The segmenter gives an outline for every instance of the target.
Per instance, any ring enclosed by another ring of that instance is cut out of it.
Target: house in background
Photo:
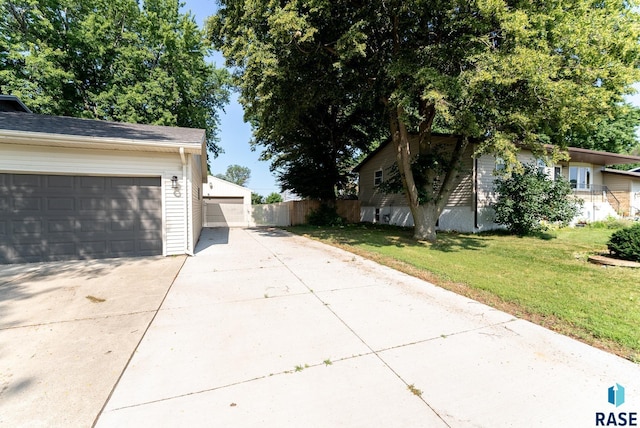
[[[203,191],[203,227],[246,227],[251,225],[251,190],[219,178],[212,176],[208,176]]]
[[[623,216],[636,217],[640,216],[640,171],[624,171],[615,169],[605,168],[602,172],[608,188],[614,196],[620,207],[620,211]]]
[[[605,165],[640,163],[640,157],[575,148],[568,148],[570,160],[548,165],[529,151],[522,150],[517,157],[521,163],[535,163],[550,177],[562,176],[571,182],[575,195],[584,201],[583,209],[575,220],[595,221],[604,219],[610,216],[629,215],[634,203],[625,204],[626,200],[633,201],[634,192],[640,189],[629,184],[622,184],[617,174],[606,169]],[[493,204],[497,197],[495,190],[496,170],[503,167],[500,159],[492,155],[484,155],[474,158],[475,146],[471,143],[463,156],[460,172],[462,180],[452,193],[438,221],[438,230],[454,230],[462,232],[476,232],[500,228],[494,221]],[[376,187],[386,179],[395,160],[393,146],[389,140],[379,147],[362,161],[354,170],[359,174],[359,199],[361,203],[361,221],[383,223],[404,226],[413,226],[413,220],[404,194],[385,194]],[[455,136],[434,133],[432,140],[433,144],[440,144],[443,148],[452,147],[455,142]],[[412,153],[418,153],[417,139],[410,142]]]
[[[202,226],[202,183],[207,178],[205,130],[133,124],[32,114],[15,97],[2,96],[0,111],[0,263],[11,263],[129,256],[192,254]]]

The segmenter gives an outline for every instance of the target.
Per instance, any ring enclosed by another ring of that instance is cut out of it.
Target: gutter
[[[41,132],[16,131],[0,129],[0,143],[40,146],[45,146],[77,148],[105,149],[135,151],[159,151],[170,152],[178,148],[185,151],[185,143],[169,142],[158,140],[148,140],[106,137],[84,136],[60,134],[56,134]],[[198,154],[202,152],[201,143],[194,143],[186,147],[186,153],[191,153]]]
[[[189,234],[190,230],[189,225],[189,211],[190,193],[187,184],[188,184],[187,171],[187,164],[184,147],[180,146],[179,150],[182,166],[183,184],[185,195],[184,219],[185,223],[184,234],[184,251],[187,255],[191,256],[195,255],[189,246]]]

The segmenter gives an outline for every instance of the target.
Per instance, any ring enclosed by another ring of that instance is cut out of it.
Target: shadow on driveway
[[[173,257],[146,257],[4,265],[0,268],[0,404],[0,426],[90,426],[101,409],[183,264],[186,256]]]

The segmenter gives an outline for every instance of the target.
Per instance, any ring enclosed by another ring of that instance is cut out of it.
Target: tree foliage
[[[263,204],[264,202],[264,197],[258,193],[252,192],[251,197],[251,201],[252,205]]]
[[[250,180],[251,170],[247,167],[242,166],[234,164],[228,166],[226,172],[223,174],[217,174],[216,177],[233,183],[238,185],[243,186]]]
[[[355,74],[336,66],[335,50],[323,48],[335,44],[335,34],[348,30],[348,23],[330,20],[324,13],[308,14],[303,18],[296,15],[296,6],[307,7],[301,3],[291,2],[288,6],[276,7],[269,1],[248,2],[237,0],[218,1],[223,7],[208,21],[208,32],[215,46],[222,50],[229,65],[236,68],[236,81],[241,91],[240,101],[245,109],[245,117],[253,126],[252,147],[262,147],[262,160],[269,160],[283,190],[291,190],[300,196],[329,201],[335,200],[337,194],[344,193],[352,181],[351,172],[358,154],[367,151],[383,135],[385,126],[382,108],[367,87],[368,83]],[[302,32],[301,19],[308,20],[307,24],[316,28],[313,35]]]
[[[374,121],[381,106],[387,115],[384,121],[397,157],[398,173],[415,223],[414,238],[434,240],[436,222],[461,175],[456,172],[472,140],[477,152],[498,152],[511,164],[522,145],[539,151],[546,142],[564,148],[574,135],[589,135],[623,100],[624,95],[632,92],[631,84],[639,80],[638,63],[640,48],[637,4],[621,0],[558,2],[516,2],[504,0],[385,0],[338,2],[319,0],[294,0],[282,3],[265,0],[220,0],[221,11],[210,21],[211,37],[223,50],[230,65],[237,67],[243,103],[257,130],[255,141],[285,145],[300,144],[304,153],[317,142],[297,137],[294,131],[302,118],[307,121],[317,117],[317,112],[305,116],[289,115],[290,109],[282,109],[270,116],[270,106],[300,104],[302,111],[326,90],[331,100],[347,100],[336,104],[344,117],[361,107]],[[429,168],[414,172],[415,158],[429,159],[435,149],[431,136],[434,128],[460,136],[438,174]],[[420,195],[418,174],[432,174],[426,181],[440,184],[426,188],[430,195]],[[417,137],[417,151],[409,142]]]
[[[579,212],[582,200],[571,198],[572,189],[569,182],[562,178],[552,180],[542,171],[532,164],[525,164],[522,168],[496,180],[496,191],[498,198],[494,206],[496,223],[505,225],[510,232],[522,236],[548,229],[548,224],[558,224],[565,227]]]
[[[279,193],[273,192],[272,191],[265,199],[265,203],[269,204],[274,203],[278,203],[283,202],[283,198],[282,197]]]
[[[608,115],[602,118],[594,129],[590,127],[569,132],[567,138],[569,146],[615,153],[631,153],[639,148],[639,144],[637,131],[640,124],[640,108],[626,103],[620,103],[613,106]],[[624,169],[628,169],[627,165]]]
[[[0,93],[14,94],[35,112],[40,113],[172,126],[196,127],[206,129],[208,148],[216,155],[220,150],[216,143],[215,132],[219,123],[218,112],[228,100],[229,75],[226,71],[207,64],[205,58],[209,52],[203,33],[197,26],[192,15],[180,13],[178,0],[146,0],[140,5],[134,0],[0,0]]]

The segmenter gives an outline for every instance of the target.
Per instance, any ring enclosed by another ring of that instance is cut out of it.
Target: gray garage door
[[[9,263],[151,255],[162,254],[162,231],[161,187],[160,178],[75,176],[11,174],[0,174],[0,263]]]

